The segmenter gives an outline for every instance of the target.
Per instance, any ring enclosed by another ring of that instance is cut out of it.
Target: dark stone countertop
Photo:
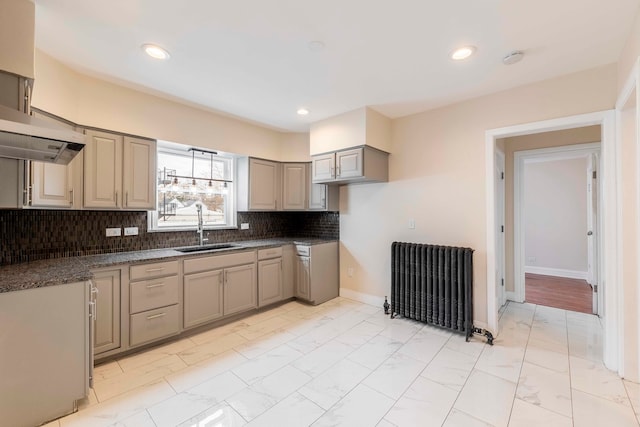
[[[76,257],[50,259],[4,266],[0,266],[0,293],[72,283],[89,280],[93,277],[90,270],[129,264],[160,261],[164,260],[234,252],[272,247],[288,244],[312,245],[330,242],[334,240],[311,238],[278,238],[272,239],[230,242],[233,246],[229,248],[187,253],[180,252],[172,248],[125,252]]]

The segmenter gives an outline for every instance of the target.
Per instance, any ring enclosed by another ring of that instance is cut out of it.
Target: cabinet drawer
[[[298,255],[302,256],[306,256],[306,257],[310,256],[310,246],[304,245],[296,245],[296,251]]]
[[[151,310],[136,314],[130,315],[130,345],[134,346],[179,333],[180,327],[179,305],[174,305],[159,309]]]
[[[248,251],[223,255],[216,255],[204,257],[188,259],[184,260],[184,274],[194,273],[245,264],[254,263],[256,262],[256,250]]]
[[[280,257],[282,256],[282,247],[276,247],[272,248],[262,249],[258,250],[258,260]]]
[[[179,299],[178,279],[177,276],[170,276],[161,278],[137,282],[131,282],[130,287],[130,313],[136,313],[147,310],[153,309],[178,303]]]
[[[178,272],[178,261],[168,261],[166,262],[162,262],[149,264],[135,265],[130,267],[130,280],[139,280],[172,275],[176,275]]]

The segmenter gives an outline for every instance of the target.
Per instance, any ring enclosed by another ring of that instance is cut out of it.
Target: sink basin
[[[184,253],[188,253],[206,251],[218,250],[231,248],[236,247],[236,245],[230,244],[211,244],[209,245],[197,246],[175,249],[178,251]]]

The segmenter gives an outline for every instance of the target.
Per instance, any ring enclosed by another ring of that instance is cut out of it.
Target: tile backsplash
[[[0,210],[0,265],[12,264],[36,260],[127,251],[194,245],[198,242],[196,231],[164,232],[147,232],[147,212],[35,210]],[[238,223],[250,223],[249,230],[231,229],[204,232],[210,243],[284,237],[312,237],[334,239],[339,238],[339,212],[238,212]],[[138,227],[139,236],[105,237],[105,229],[110,227]]]

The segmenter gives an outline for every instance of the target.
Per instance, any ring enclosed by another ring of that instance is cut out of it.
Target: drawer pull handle
[[[163,317],[167,314],[165,313],[158,313],[160,314],[151,315],[146,317],[147,320],[150,320]]]
[[[148,273],[152,272],[156,272],[164,270],[164,267],[160,267],[156,268],[147,269],[144,271]]]
[[[165,285],[165,283],[158,283],[156,284],[152,284],[146,285],[146,288],[149,289],[160,287],[166,286]]]

